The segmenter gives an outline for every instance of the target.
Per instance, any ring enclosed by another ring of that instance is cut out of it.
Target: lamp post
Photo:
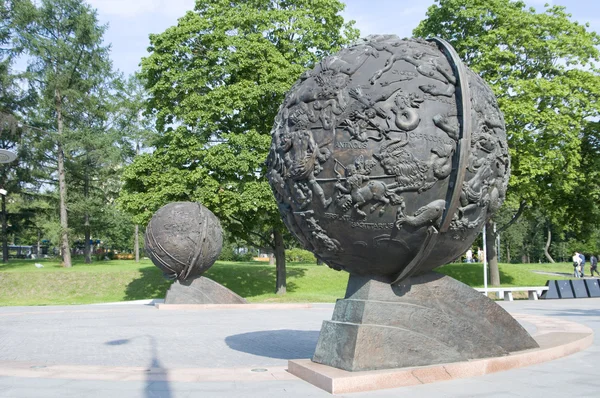
[[[6,196],[8,192],[4,188],[0,188],[1,202],[1,211],[2,215],[1,219],[2,227],[2,258],[3,262],[8,262],[8,253],[7,230],[6,203]],[[5,164],[13,162],[17,158],[17,154],[9,150],[4,149],[0,149],[0,164]]]
[[[9,163],[17,159],[17,154],[9,150],[4,149],[0,149],[0,163],[5,164],[5,163]]]

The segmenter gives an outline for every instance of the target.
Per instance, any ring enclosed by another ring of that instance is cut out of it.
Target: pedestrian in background
[[[584,277],[584,271],[586,259],[584,254],[583,253],[579,253],[579,257],[581,258],[580,271],[581,277]]]
[[[592,255],[590,258],[590,273],[592,277],[594,274],[595,271],[597,275],[600,276],[600,274],[597,269],[598,261],[596,256]]]
[[[579,278],[581,274],[580,272],[581,266],[581,258],[578,252],[574,252],[574,254],[572,258],[573,261],[574,275],[575,278]]]

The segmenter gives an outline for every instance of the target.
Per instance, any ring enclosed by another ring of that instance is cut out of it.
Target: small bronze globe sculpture
[[[311,71],[304,73],[288,93],[275,120],[268,162],[268,177],[285,224],[305,247],[333,268],[392,282],[429,271],[457,258],[469,248],[484,224],[501,205],[506,193],[510,164],[503,117],[491,90],[482,79],[463,65],[453,48],[443,40],[401,39],[392,35],[374,36],[324,59]]]
[[[146,229],[145,240],[145,246],[149,257],[156,266],[162,270],[166,278],[182,281],[192,279],[199,276],[211,267],[219,256],[222,248],[222,230],[218,218],[209,210],[200,203],[188,202],[173,202],[162,207],[154,214]]]

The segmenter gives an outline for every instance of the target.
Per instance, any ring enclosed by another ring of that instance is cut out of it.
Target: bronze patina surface
[[[350,371],[360,371],[437,364],[497,356],[537,347],[537,343],[517,321],[487,297],[453,279],[430,271],[464,254],[506,196],[510,165],[503,115],[492,92],[482,79],[463,65],[453,48],[443,40],[401,39],[392,35],[372,36],[321,61],[314,69],[303,74],[286,96],[274,123],[267,174],[285,224],[304,246],[331,267],[351,273],[345,299],[337,301],[332,320],[324,322],[312,361]]]
[[[153,216],[146,229],[145,238],[145,247],[149,257],[155,265],[162,270],[167,279],[176,279],[181,281],[199,276],[213,265],[220,254],[222,247],[222,230],[218,218],[209,210],[200,203],[188,202],[172,202],[160,208]]]
[[[241,304],[247,301],[227,288],[201,275],[211,267],[219,256],[222,248],[222,229],[218,218],[208,209],[198,202],[172,202],[159,209],[153,216],[146,229],[145,240],[145,246],[147,255],[158,268],[162,270],[166,278],[176,280],[167,292],[165,299],[165,304]]]
[[[443,40],[400,39],[392,35],[374,36],[324,59],[312,70],[303,74],[289,92],[275,120],[268,163],[268,176],[285,223],[302,244],[333,268],[390,281],[397,281],[432,269],[455,259],[467,250],[487,220],[501,206],[507,187],[510,163],[503,117],[492,91],[479,77],[464,66],[452,48]]]

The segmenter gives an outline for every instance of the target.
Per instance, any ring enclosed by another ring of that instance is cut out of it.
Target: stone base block
[[[174,282],[167,292],[165,299],[165,304],[245,304],[246,300],[222,285],[208,278],[202,276],[189,280]]]
[[[464,361],[473,359],[502,356],[514,352],[538,347],[537,343],[517,321],[493,301],[468,286],[449,277],[431,272],[409,278],[396,285],[354,275],[350,277],[345,299],[337,301],[332,321],[324,321],[314,356],[314,362],[349,371],[359,371],[398,368]]]

